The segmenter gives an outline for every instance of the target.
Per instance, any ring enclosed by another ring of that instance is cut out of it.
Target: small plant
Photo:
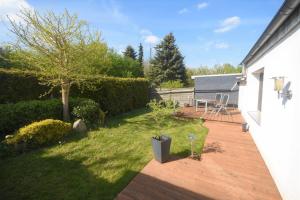
[[[151,115],[159,129],[161,128],[162,124],[163,121],[174,112],[174,106],[175,108],[173,101],[170,100],[164,101],[151,100],[148,104],[149,107],[152,111]]]

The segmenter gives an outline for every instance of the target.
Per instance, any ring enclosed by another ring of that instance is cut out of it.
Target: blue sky
[[[146,58],[149,57],[149,48],[155,46],[168,32],[173,32],[177,40],[177,44],[185,57],[185,62],[188,67],[198,67],[202,65],[212,66],[215,64],[221,64],[227,62],[235,65],[239,64],[271,20],[283,2],[283,0],[209,0],[205,1],[191,0],[0,0],[0,16],[3,20],[0,24],[0,42],[4,42],[10,40],[8,33],[5,19],[2,17],[7,15],[14,16],[20,7],[34,8],[40,11],[51,10],[57,12],[61,12],[66,8],[71,12],[78,14],[80,18],[89,22],[92,28],[101,31],[103,39],[111,47],[121,53],[128,44],[137,47],[140,42],[144,44]]]

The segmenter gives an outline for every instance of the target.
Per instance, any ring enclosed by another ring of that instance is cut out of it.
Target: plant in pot
[[[171,137],[164,135],[160,134],[160,135],[153,136],[151,141],[152,142],[152,146],[154,157],[158,162],[163,163],[167,161],[169,159],[171,142]],[[172,107],[170,110],[170,106],[168,101],[162,101],[158,102],[154,100],[147,105],[151,108],[152,112],[151,115],[157,126],[158,130],[160,130],[166,117],[170,116],[173,110]]]

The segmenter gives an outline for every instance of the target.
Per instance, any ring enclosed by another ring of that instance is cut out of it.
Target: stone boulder
[[[77,132],[83,132],[87,131],[87,128],[83,120],[81,119],[77,120],[73,123],[73,130],[75,130]]]

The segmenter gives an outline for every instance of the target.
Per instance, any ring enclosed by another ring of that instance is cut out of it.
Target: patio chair
[[[215,105],[220,105],[223,97],[223,94],[221,93],[216,93],[215,100]]]
[[[229,98],[230,98],[229,94],[223,94],[221,99],[220,104],[216,104],[211,112],[211,116],[212,114],[213,116],[214,112],[216,117],[220,112],[224,111],[225,113],[230,115],[233,120],[231,113],[230,112],[229,113],[227,109]]]

